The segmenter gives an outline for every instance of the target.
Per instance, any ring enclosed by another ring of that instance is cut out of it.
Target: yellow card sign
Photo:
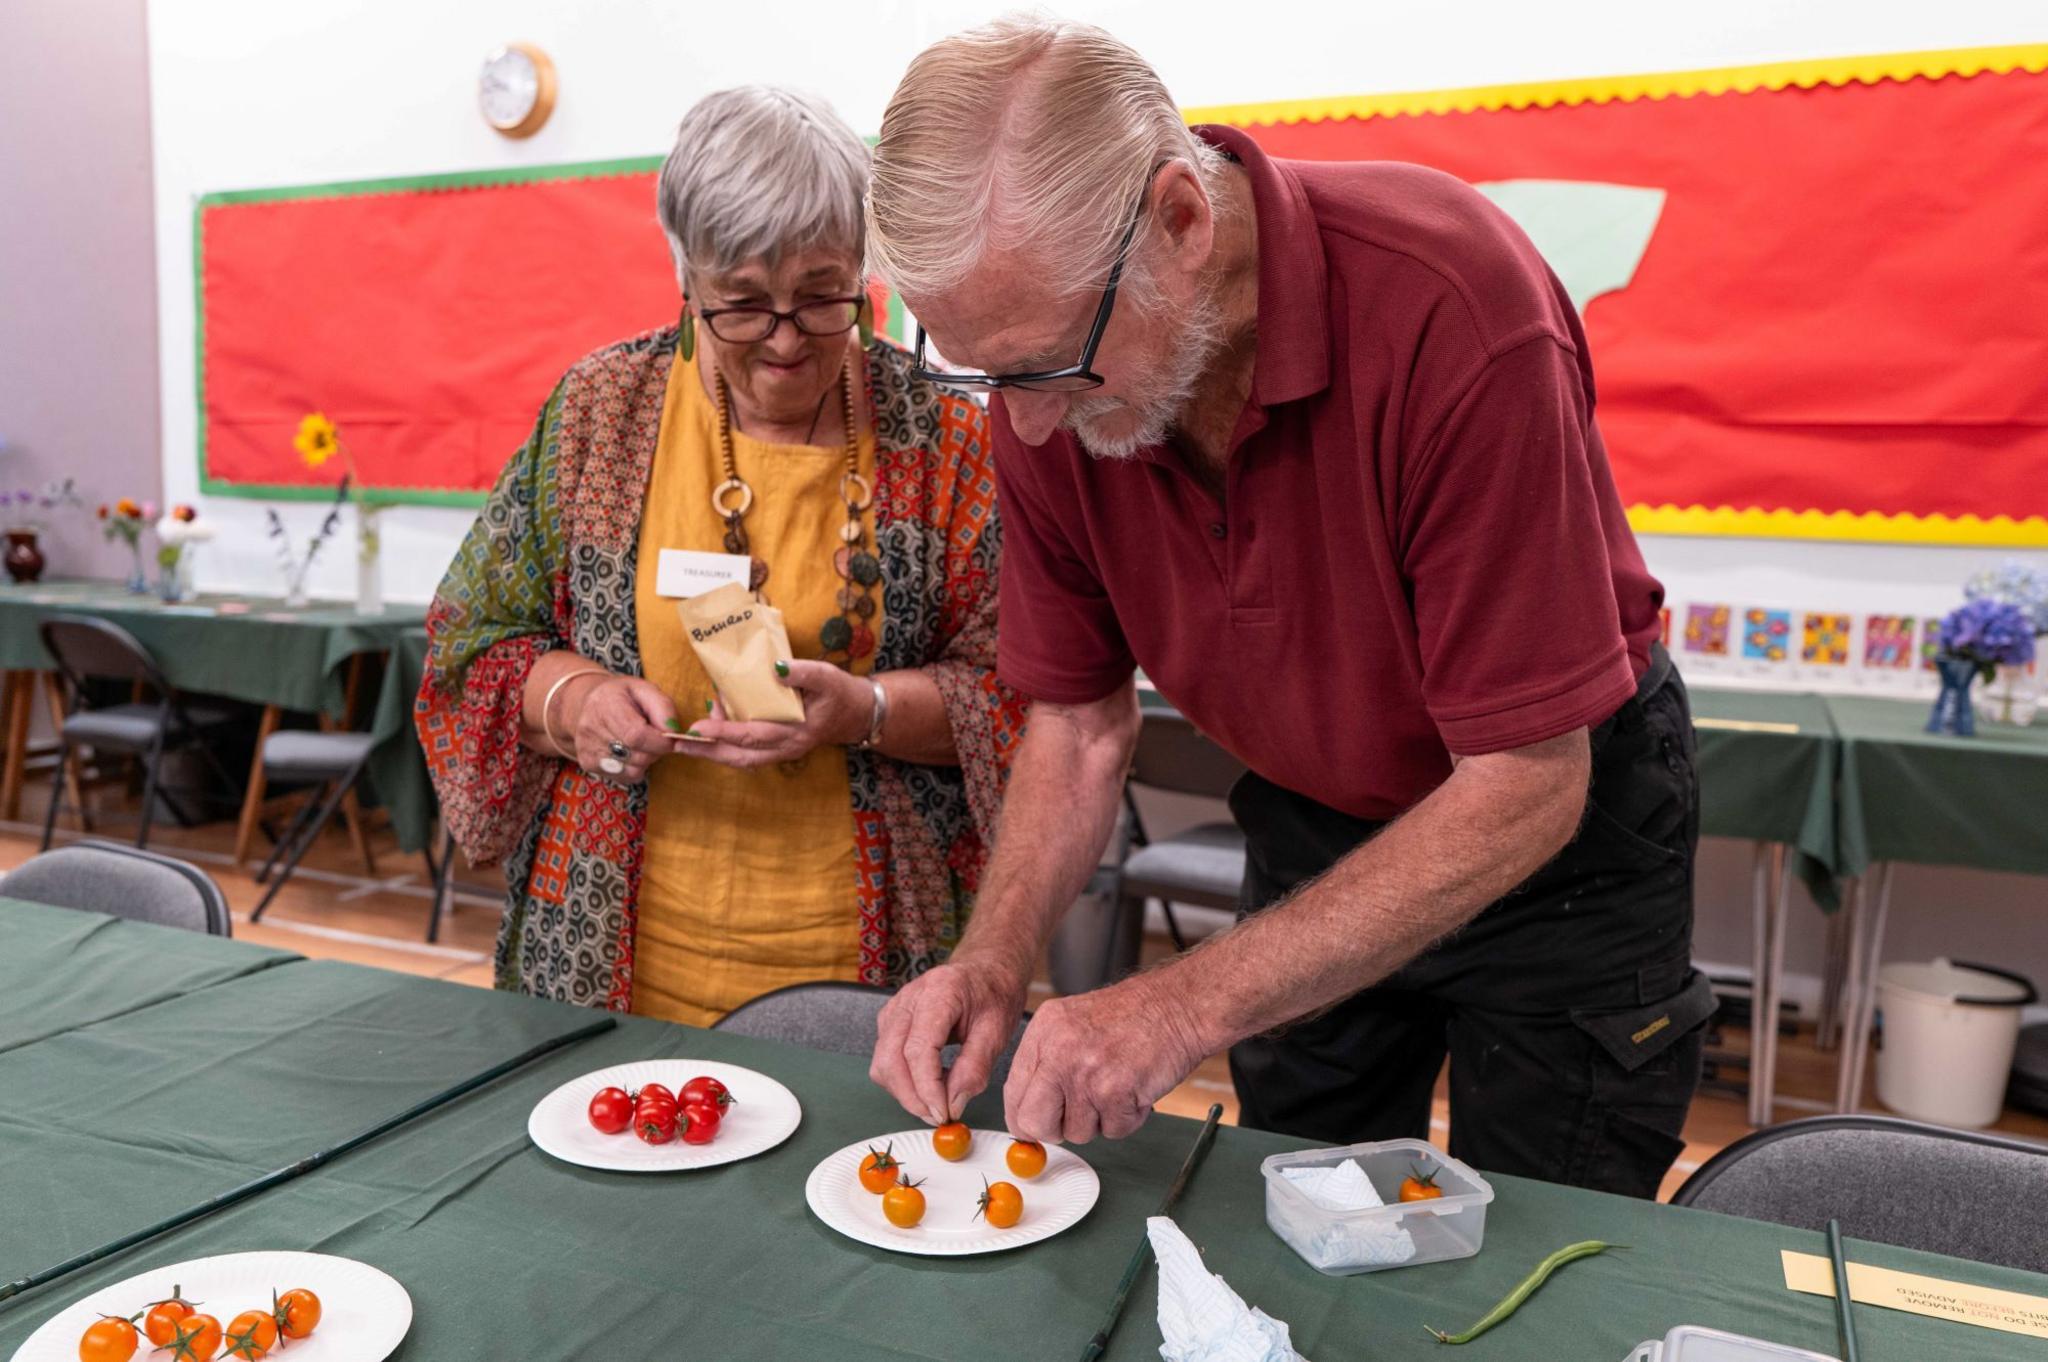
[[[1851,1301],[2028,1336],[2048,1338],[2048,1298],[2018,1293],[1853,1263],[1847,1265]],[[1831,1262],[1824,1256],[1781,1251],[1786,1287],[1795,1291],[1829,1297],[1835,1295]]]

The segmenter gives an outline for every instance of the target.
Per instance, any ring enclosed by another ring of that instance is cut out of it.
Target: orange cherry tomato
[[[1047,1158],[1044,1146],[1040,1143],[1028,1141],[1013,1141],[1006,1153],[1006,1162],[1009,1169],[1014,1175],[1027,1180],[1037,1177],[1046,1166]]]
[[[172,1297],[151,1304],[144,1317],[143,1332],[150,1342],[161,1347],[171,1343],[177,1323],[193,1313],[194,1305],[181,1297],[182,1286],[174,1285]]]
[[[169,1362],[211,1362],[219,1352],[223,1337],[219,1322],[215,1317],[204,1313],[192,1313],[177,1322],[167,1347],[170,1353]]]
[[[1007,1182],[987,1183],[985,1178],[985,1190],[978,1202],[977,1215],[985,1217],[988,1224],[1000,1230],[1015,1226],[1021,1218],[1023,1207],[1021,1192],[1014,1185]]]
[[[1398,1202],[1405,1203],[1441,1198],[1445,1193],[1435,1182],[1439,1170],[1432,1168],[1425,1173],[1411,1167],[1411,1175],[1403,1180],[1398,1191]]]
[[[915,1227],[924,1216],[926,1207],[925,1197],[916,1184],[906,1179],[887,1189],[883,1199],[884,1214],[891,1224],[901,1228]]]
[[[130,1321],[120,1317],[106,1316],[94,1322],[85,1332],[80,1341],[78,1352],[81,1362],[129,1362],[139,1346],[139,1333]]]
[[[250,1362],[263,1358],[277,1345],[279,1336],[277,1322],[271,1314],[262,1310],[247,1310],[236,1316],[228,1326],[223,1339],[225,1350],[223,1356],[232,1359],[246,1359]]]
[[[970,1151],[972,1140],[971,1130],[962,1122],[949,1122],[936,1128],[933,1135],[934,1150],[942,1158],[952,1162],[958,1162],[966,1158]]]
[[[901,1165],[892,1157],[892,1146],[885,1146],[883,1151],[871,1151],[861,1159],[858,1171],[858,1177],[862,1187],[870,1193],[881,1194],[897,1182]]]
[[[301,1288],[287,1291],[280,1295],[273,1290],[272,1318],[276,1321],[280,1334],[289,1339],[303,1338],[311,1334],[319,1324],[322,1313],[321,1303],[316,1294],[309,1290]]]

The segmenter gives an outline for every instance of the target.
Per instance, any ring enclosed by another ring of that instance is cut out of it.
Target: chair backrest
[[[1675,1204],[1823,1232],[1829,1219],[1839,1219],[1847,1236],[2039,1272],[2048,1271],[2048,1237],[2040,1229],[2048,1220],[2048,1146],[1886,1117],[1826,1115],[1757,1131],[1723,1150],[1694,1173],[1672,1198]]]
[[[59,614],[48,617],[40,624],[40,633],[48,654],[76,691],[86,679],[97,678],[146,682],[164,696],[170,692],[154,659],[141,642],[121,626],[97,617]]]
[[[1242,763],[1200,732],[1186,717],[1171,709],[1146,709],[1142,714],[1130,778],[1139,785],[1181,794],[1215,797],[1226,797],[1231,787],[1246,769]]]
[[[55,906],[100,912],[131,920],[187,929],[224,937],[232,935],[230,911],[222,890],[210,877],[191,864],[159,852],[98,841],[87,841],[42,852],[0,879],[0,896]]]
[[[870,1060],[876,1044],[878,1015],[895,990],[869,985],[841,982],[819,982],[793,985],[764,994],[741,1005],[714,1024],[714,1030],[799,1045],[817,1050]],[[991,1072],[990,1089],[999,1091],[1028,1021],[1028,1013],[1020,1021]],[[949,1065],[957,1055],[958,1046],[946,1046],[941,1061]]]

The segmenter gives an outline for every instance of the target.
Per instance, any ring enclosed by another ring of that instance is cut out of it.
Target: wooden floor
[[[225,822],[189,829],[161,825],[151,836],[151,847],[190,858],[220,882],[235,913],[235,936],[317,957],[343,960],[487,988],[503,883],[492,871],[460,870],[456,907],[433,945],[424,941],[430,894],[423,858],[399,853],[387,832],[372,834],[378,872],[372,877],[340,828],[331,828],[257,924],[246,919],[262,892],[252,871],[232,864],[233,824]],[[1703,1161],[1750,1130],[1742,1094],[1709,1086],[1695,1100],[1685,1132],[1688,1146],[1662,1188],[1666,1197]],[[1780,1121],[1819,1111],[1834,1090],[1835,1056],[1817,1051],[1810,1028],[1803,1028],[1780,1046]],[[1159,1110],[1200,1118],[1214,1101],[1224,1104],[1226,1121],[1235,1122],[1238,1105],[1223,1055],[1210,1058],[1159,1106]],[[37,851],[42,795],[36,787],[24,801],[24,823],[0,823],[0,869],[11,868]],[[125,842],[134,835],[132,805],[116,790],[89,793],[96,808],[96,834]],[[2048,1119],[2009,1111],[1995,1129],[2048,1142]],[[1448,1140],[1449,1112],[1441,1080],[1430,1135],[1440,1145]],[[1746,1033],[1723,1027],[1714,1048],[1746,1054]],[[1162,938],[1146,942],[1148,960],[1171,950]],[[79,836],[74,819],[59,828],[59,841]],[[1033,1002],[1052,996],[1048,984],[1033,984]]]

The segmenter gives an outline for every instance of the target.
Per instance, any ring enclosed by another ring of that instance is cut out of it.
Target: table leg
[[[368,837],[365,819],[355,790],[351,789],[345,793],[341,807],[346,827],[357,852],[363,861],[369,875],[375,877],[378,872]],[[365,655],[358,653],[349,658],[346,675],[343,714],[338,723],[323,715],[318,722],[324,731],[345,730],[352,727],[360,692]]]
[[[1844,1038],[1838,1082],[1838,1110],[1851,1114],[1861,1107],[1875,1013],[1876,988],[1888,918],[1893,866],[1889,861],[1878,866],[1875,901],[1867,926],[1859,922],[1863,939],[1854,951],[1861,961],[1855,990],[1848,995],[1848,1029]]]
[[[268,737],[277,729],[282,713],[277,705],[265,706],[260,720],[255,749],[247,785],[247,792],[240,817],[234,851],[234,860],[237,866],[246,864],[260,819],[267,784],[263,766],[263,750]]]
[[[19,818],[21,794],[23,788],[31,717],[30,698],[34,673],[18,670],[10,670],[5,673],[4,688],[0,688],[0,707],[6,714],[7,736],[4,775],[0,775],[0,815],[11,822]]]
[[[1755,842],[1752,877],[1752,974],[1748,1088],[1750,1125],[1760,1127],[1768,1123],[1768,1103],[1763,1086],[1765,1035],[1769,1028],[1767,973],[1769,952],[1769,906],[1770,848],[1768,843]]]
[[[1827,915],[1822,978],[1822,991],[1816,1027],[1815,1048],[1823,1053],[1833,1050],[1839,1041],[1842,1004],[1842,986],[1847,963],[1848,943],[1846,928],[1851,915],[1849,904],[1857,883],[1853,880],[1845,880],[1840,885],[1841,907]]]
[[[79,773],[83,758],[78,749],[74,748],[67,753],[61,750],[58,759],[64,766],[64,777],[68,796],[76,810],[81,831],[88,832],[93,830],[89,811],[85,802]],[[56,672],[43,673],[52,728],[61,731],[65,718],[64,682]]]
[[[1774,850],[1774,884],[1769,910],[1769,952],[1766,970],[1769,1026],[1764,1033],[1765,1044],[1762,1054],[1763,1074],[1759,1084],[1764,1095],[1763,1110],[1766,1126],[1775,1118],[1777,1063],[1780,1045],[1777,1021],[1782,1002],[1785,959],[1792,884],[1792,858],[1787,848],[1781,844]]]

